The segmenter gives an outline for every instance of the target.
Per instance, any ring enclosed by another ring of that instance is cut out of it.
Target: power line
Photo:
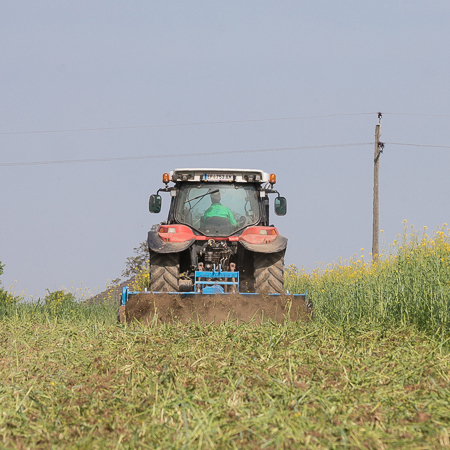
[[[345,113],[318,115],[274,118],[250,119],[223,121],[195,122],[168,124],[135,125],[127,126],[102,127],[82,128],[47,130],[16,131],[4,132],[0,132],[0,135],[13,135],[36,134],[61,133],[72,132],[100,131],[138,129],[153,128],[183,127],[190,126],[213,125],[228,124],[251,123],[278,121],[288,121],[312,119],[352,116],[375,115],[379,112],[363,112],[361,113]],[[383,112],[384,115],[410,116],[425,117],[450,117],[450,114],[437,114],[415,113],[389,112]]]
[[[390,112],[383,112],[383,115],[389,115],[408,116],[428,117],[450,117],[450,114],[435,114],[417,113],[403,113],[399,112],[399,113],[394,112],[388,113]]]
[[[104,162],[153,159],[173,158],[188,157],[207,156],[249,153],[256,153],[273,152],[290,151],[316,149],[348,147],[373,145],[373,142],[359,143],[336,144],[309,146],[271,148],[248,150],[235,150],[227,151],[205,152],[179,154],[171,154],[149,155],[123,157],[103,158],[97,158],[70,160],[58,160],[40,161],[20,162],[0,163],[0,167],[23,166],[45,165],[83,163]]]
[[[52,160],[42,161],[14,162],[0,163],[0,167],[25,166],[62,164],[85,163],[122,161],[135,160],[157,159],[185,157],[211,156],[229,154],[256,153],[278,152],[285,151],[308,150],[316,149],[333,148],[364,146],[373,145],[373,142],[367,142],[363,143],[331,144],[322,145],[290,147],[270,148],[247,150],[233,150],[227,151],[205,152],[174,154],[147,155],[123,157],[97,158],[92,158],[72,160]],[[384,142],[385,145],[418,147],[427,148],[435,148],[450,149],[450,146],[440,145],[423,144]]]
[[[155,128],[177,127],[188,126],[212,125],[225,124],[252,123],[260,122],[280,121],[314,119],[323,118],[327,118],[345,116],[357,116],[378,114],[371,112],[365,113],[347,113],[309,116],[289,117],[278,118],[252,119],[225,121],[195,122],[168,124],[142,125],[108,127],[86,128],[69,129],[47,130],[24,131],[6,132],[0,132],[0,135],[11,135],[34,134],[54,133],[75,132],[95,131],[118,130],[136,129]]]
[[[438,145],[421,144],[403,143],[388,143],[390,142],[384,144],[389,145],[406,146],[419,147],[438,148],[450,149],[450,146]]]

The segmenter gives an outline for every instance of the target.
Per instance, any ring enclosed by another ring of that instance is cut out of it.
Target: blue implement
[[[231,291],[234,293],[239,293],[239,271],[222,271],[220,264],[217,271],[215,264],[212,271],[195,271],[195,275],[194,292],[201,292],[205,294],[224,294],[228,292],[228,287],[232,287]]]
[[[179,295],[183,297],[220,294],[221,295],[239,294],[239,296],[251,297],[261,295],[258,293],[239,293],[238,281],[234,282],[212,281],[203,281],[199,278],[214,278],[214,276],[209,276],[215,272],[209,272],[201,271],[198,277],[199,281],[197,283],[197,271],[196,274],[196,283],[200,288],[199,290],[188,292],[162,292],[140,291],[131,291],[127,286],[123,287],[120,305],[125,306],[130,296],[140,294],[175,295]],[[307,290],[304,294],[274,293],[264,294],[270,296],[303,297],[306,303],[307,301]],[[226,292],[223,287],[223,285],[228,286],[236,286],[236,292]],[[238,279],[238,272],[221,272],[221,274],[233,274],[232,278],[236,278],[236,274]]]
[[[179,295],[185,297],[194,295],[197,296],[205,294],[210,295],[221,294],[219,295],[236,294],[243,296],[257,296],[261,294],[257,293],[239,293],[239,271],[222,271],[220,264],[217,271],[215,265],[212,271],[195,271],[195,276],[194,291],[188,292],[166,292],[136,291],[130,291],[128,286],[123,287],[120,305],[125,306],[130,296],[138,294],[160,294]],[[303,294],[290,294],[270,293],[265,295],[272,296],[282,296],[303,297],[307,302],[307,291]],[[228,287],[231,287],[230,291],[228,293]]]

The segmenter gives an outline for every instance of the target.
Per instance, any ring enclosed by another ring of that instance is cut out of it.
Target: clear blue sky
[[[418,0],[344,1],[134,1],[0,1],[0,259],[6,266],[2,281],[5,288],[17,281],[15,290],[41,296],[48,289],[83,285],[94,290],[121,274],[127,256],[145,237],[152,224],[164,219],[148,213],[148,196],[162,186],[161,174],[177,167],[231,167],[258,168],[278,174],[277,188],[288,198],[288,216],[272,220],[289,241],[286,263],[313,268],[317,262],[329,262],[371,249],[373,146],[365,146],[235,154],[228,151],[372,142],[377,121],[376,114],[278,121],[30,134],[7,134],[20,131],[39,131],[244,120],[374,112],[420,114],[425,115],[383,115],[382,141],[450,146],[450,118],[426,115],[450,115],[450,4],[447,0],[423,2]],[[449,221],[450,150],[387,145],[381,159],[380,225],[387,245],[402,231],[402,220],[431,229]],[[218,155],[72,164],[5,166],[1,163],[138,156],[189,154],[200,152],[222,152]],[[169,197],[162,198],[167,210]]]

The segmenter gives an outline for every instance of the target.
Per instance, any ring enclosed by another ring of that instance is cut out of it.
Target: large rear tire
[[[254,253],[255,293],[284,293],[284,251],[280,252],[274,253]]]
[[[154,252],[150,250],[150,291],[155,292],[179,292],[179,282],[180,260],[179,253],[166,253],[162,254]]]

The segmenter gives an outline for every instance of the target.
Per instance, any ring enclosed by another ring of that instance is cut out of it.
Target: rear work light
[[[276,174],[270,174],[269,181],[271,184],[275,184],[276,182]]]

